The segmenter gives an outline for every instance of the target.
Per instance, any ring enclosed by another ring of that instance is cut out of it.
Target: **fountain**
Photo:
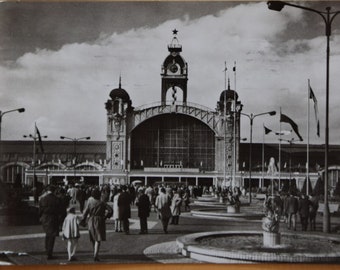
[[[266,200],[264,206],[265,217],[262,218],[262,230],[254,231],[220,231],[196,233],[182,236],[176,239],[177,245],[182,255],[199,261],[213,263],[262,263],[266,262],[285,263],[340,263],[340,237],[336,236],[322,235],[313,233],[309,234],[298,234],[295,232],[280,232],[280,218],[282,211],[282,204],[278,195],[271,195]],[[244,215],[252,215],[251,212],[242,211],[243,220],[238,217],[234,220],[249,222],[255,221],[248,218]],[[206,214],[206,218],[211,217]]]

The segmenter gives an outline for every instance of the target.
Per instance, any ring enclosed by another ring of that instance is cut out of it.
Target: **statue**
[[[264,210],[265,216],[262,220],[263,240],[264,246],[271,247],[276,246],[280,244],[280,235],[279,230],[280,220],[283,210],[283,203],[279,195],[272,195],[266,197],[264,204]]]
[[[268,167],[267,174],[271,175],[275,175],[277,172],[278,171],[275,163],[275,158],[273,157],[271,157],[269,163]]]
[[[264,231],[271,232],[278,232],[279,230],[280,218],[282,214],[283,208],[283,203],[279,195],[275,195],[273,196],[268,196],[265,201],[264,204],[264,210],[265,216],[263,219],[262,227]]]

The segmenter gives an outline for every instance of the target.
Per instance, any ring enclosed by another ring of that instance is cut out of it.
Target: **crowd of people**
[[[306,231],[308,228],[308,224],[311,231],[315,231],[316,227],[316,217],[319,205],[319,201],[317,196],[312,195],[308,196],[302,193],[298,196],[296,196],[292,193],[287,194],[283,193],[281,195],[267,196],[264,202],[264,208],[266,213],[270,208],[277,216],[281,217],[282,215],[284,223],[286,223],[288,229],[296,231],[297,225],[297,219],[299,216],[302,231]]]
[[[189,188],[185,186],[172,187],[168,186],[158,186],[154,187],[150,186],[116,185],[89,186],[83,185],[55,186],[49,185],[43,191],[38,200],[40,220],[45,234],[45,246],[47,259],[53,259],[53,250],[56,237],[61,233],[62,239],[67,242],[66,247],[69,261],[77,260],[75,255],[80,234],[80,226],[87,227],[91,244],[93,248],[93,257],[94,261],[99,261],[99,254],[101,242],[106,240],[106,220],[112,218],[114,222],[114,231],[130,234],[129,223],[129,218],[131,218],[131,208],[134,204],[137,208],[140,224],[140,234],[148,234],[148,225],[147,220],[152,210],[157,213],[158,217],[161,221],[164,233],[168,233],[168,224],[178,225],[181,212],[182,204],[185,211],[190,209],[190,199],[193,195],[193,188]],[[76,215],[76,206],[79,206],[80,215]]]
[[[68,261],[75,260],[75,256],[78,240],[80,236],[79,226],[87,227],[90,241],[93,248],[93,261],[99,261],[99,254],[101,242],[106,240],[106,219],[112,219],[114,232],[130,234],[129,221],[131,217],[131,207],[135,205],[140,223],[140,229],[139,234],[149,234],[147,218],[148,219],[151,212],[155,212],[162,225],[163,232],[168,233],[169,224],[178,226],[182,209],[189,212],[191,199],[206,194],[220,194],[225,196],[229,204],[240,204],[239,197],[243,194],[241,189],[219,189],[181,185],[177,186],[168,186],[158,185],[154,186],[114,185],[105,184],[100,186],[73,185],[67,186],[48,186],[39,198],[40,221],[46,234],[45,241],[45,246],[48,259],[52,259],[55,239],[61,232],[62,238],[67,244]],[[310,225],[310,230],[315,230],[315,220],[319,204],[317,197],[304,195],[296,196],[292,194],[280,194],[282,195],[267,196],[264,203],[265,209],[272,209],[275,204],[275,211],[285,221],[289,230],[297,230],[297,217],[300,216],[301,227],[304,232]],[[76,215],[76,208],[79,204],[80,214]]]

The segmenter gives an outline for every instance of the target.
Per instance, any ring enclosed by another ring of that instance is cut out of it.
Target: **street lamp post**
[[[25,112],[25,108],[20,108],[16,109],[5,111],[4,112],[0,111],[0,142],[1,140],[1,128],[3,114],[4,115],[8,113],[18,111],[20,113]]]
[[[60,139],[65,139],[73,141],[73,145],[74,161],[74,181],[76,181],[76,153],[77,155],[76,150],[76,145],[78,141],[83,140],[90,140],[91,138],[92,137],[88,137],[72,138],[64,136],[60,136]]]
[[[2,117],[6,114],[12,112],[19,111],[17,112],[21,113],[25,111],[25,108],[19,108],[17,109],[16,109],[5,111],[4,112],[0,110],[0,162],[4,161],[3,160],[2,153],[2,148],[1,131]],[[2,176],[3,175],[0,175],[0,179]]]
[[[36,173],[36,169],[35,171],[36,165],[36,142],[39,138],[39,136],[35,134],[35,135],[30,134],[28,135],[23,135],[24,138],[29,138],[33,139],[33,187],[35,187]],[[46,138],[49,136],[45,135],[43,136],[40,137],[42,138]]]
[[[251,190],[251,181],[252,163],[252,136],[253,120],[258,116],[264,115],[268,114],[268,115],[272,116],[276,114],[276,111],[269,111],[271,112],[267,112],[256,114],[254,115],[253,113],[249,114],[241,113],[241,115],[243,115],[249,118],[250,122],[250,135],[249,154],[249,202],[250,204],[252,199]]]
[[[309,11],[320,15],[325,23],[325,34],[327,38],[326,53],[326,112],[325,135],[325,164],[324,201],[323,224],[323,232],[328,233],[330,230],[330,218],[328,198],[328,164],[329,142],[329,66],[330,50],[330,46],[331,26],[334,19],[340,12],[340,11],[331,12],[331,7],[326,7],[326,12],[320,11],[310,8],[289,3],[281,1],[268,1],[267,4],[269,9],[277,11],[281,11],[285,5]]]

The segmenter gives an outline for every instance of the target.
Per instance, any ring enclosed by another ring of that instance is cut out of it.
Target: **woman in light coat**
[[[118,189],[116,194],[113,199],[113,212],[114,226],[115,232],[122,232],[122,223],[120,219],[119,218],[119,213],[118,200],[121,193],[121,189]]]
[[[170,224],[178,225],[179,219],[179,218],[181,211],[182,197],[179,191],[176,191],[172,199],[170,209],[171,207],[172,219],[172,220]]]
[[[171,208],[170,210],[171,199],[169,195],[164,192],[166,192],[164,187],[162,187],[159,194],[156,198],[155,205],[157,209],[158,215],[161,220],[163,228],[164,233],[168,233],[167,229],[171,215]]]

